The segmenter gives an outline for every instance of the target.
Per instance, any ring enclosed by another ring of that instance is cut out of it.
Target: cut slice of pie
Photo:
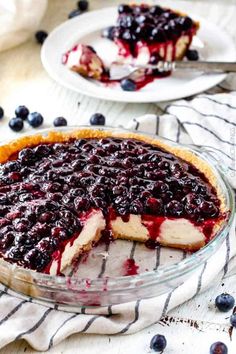
[[[104,81],[108,79],[108,75],[102,61],[93,48],[89,46],[82,44],[78,44],[64,54],[62,58],[62,63],[66,66],[71,70],[86,77],[101,81]]]
[[[59,274],[78,257],[80,253],[90,250],[98,241],[101,236],[146,242],[147,247],[154,248],[160,245],[196,251],[209,242],[214,236],[227,216],[226,207],[214,174],[208,164],[193,153],[138,134],[125,133],[121,134],[104,131],[87,129],[65,133],[52,131],[47,135],[35,135],[22,138],[0,147],[0,256],[7,261],[36,271],[54,275]]]
[[[180,60],[184,57],[187,50],[191,44],[193,36],[196,34],[199,27],[199,23],[193,20],[185,14],[168,8],[164,8],[157,5],[153,6],[144,4],[140,5],[120,5],[118,8],[118,17],[116,25],[113,29],[111,36],[111,31],[107,32],[109,36],[117,45],[119,49],[119,53],[120,57],[124,58],[130,62],[135,58],[136,63],[145,64],[150,63],[155,64],[160,60],[172,61],[176,60]]]

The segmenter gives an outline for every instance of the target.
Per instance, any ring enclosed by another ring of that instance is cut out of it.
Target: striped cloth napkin
[[[0,292],[0,348],[15,340],[24,338],[31,346],[40,351],[45,351],[74,333],[123,334],[129,334],[155,323],[170,310],[203,291],[216,279],[220,279],[236,265],[236,246],[235,229],[234,226],[220,249],[206,262],[183,284],[169,293],[155,298],[95,309],[88,309],[82,308],[80,313],[63,312],[59,305],[52,308],[37,304],[32,299],[16,298],[11,290],[1,285]],[[219,161],[233,187],[236,189],[236,92],[228,94],[206,95],[200,95],[191,100],[183,100],[161,105],[160,110],[164,113],[160,116],[148,115],[132,120],[128,128],[154,133],[181,143],[188,143],[203,146]]]

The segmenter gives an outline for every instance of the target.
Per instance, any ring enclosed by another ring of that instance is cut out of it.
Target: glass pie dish
[[[171,291],[182,284],[195,271],[218,250],[224,241],[231,227],[234,215],[234,198],[232,190],[218,162],[204,149],[183,145],[158,137],[157,140],[179,149],[188,150],[210,166],[221,192],[228,212],[227,217],[222,223],[214,238],[204,247],[198,251],[190,254],[182,251],[161,247],[154,250],[150,250],[135,242],[116,240],[109,250],[109,256],[107,262],[108,250],[107,245],[98,245],[85,257],[80,260],[79,266],[67,270],[64,276],[54,276],[26,269],[0,259],[0,271],[2,283],[7,286],[18,296],[22,295],[32,297],[37,301],[47,304],[60,304],[68,311],[77,311],[81,307],[94,307],[111,305],[158,296]],[[133,133],[124,129],[103,127],[67,127],[54,130],[67,133],[82,129],[90,129],[108,132],[112,136],[118,134]],[[139,265],[139,273],[132,275],[122,275],[119,271],[126,259],[138,259]],[[45,136],[54,129],[47,129],[37,133]],[[155,135],[142,133],[142,135],[153,139],[157,139]]]

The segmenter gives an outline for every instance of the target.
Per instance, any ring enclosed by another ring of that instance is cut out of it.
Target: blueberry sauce
[[[106,219],[106,229],[102,234],[102,238],[105,243],[111,242],[113,238],[110,228],[110,222],[120,216],[124,222],[128,222],[131,214],[141,215],[143,224],[148,228],[150,239],[146,244],[149,248],[160,247],[155,242],[162,222],[168,218],[187,218],[204,232],[207,241],[211,238],[215,222],[222,216],[219,209],[220,203],[215,190],[209,183],[204,175],[192,165],[184,161],[159,147],[138,140],[118,138],[103,138],[101,139],[78,139],[63,143],[43,144],[33,147],[27,147],[15,154],[5,163],[0,165],[0,255],[10,262],[45,273],[49,272],[53,260],[57,260],[59,273],[61,256],[68,242],[71,246],[80,233],[86,220],[94,210],[101,210]],[[133,269],[130,262],[128,266]]]
[[[125,271],[124,276],[126,276],[137,275],[138,273],[139,266],[136,264],[134,259],[127,259],[124,263],[124,267]]]

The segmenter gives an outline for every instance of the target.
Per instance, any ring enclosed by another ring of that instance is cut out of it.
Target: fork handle
[[[159,61],[157,65],[149,65],[151,64],[144,65],[137,65],[136,68],[151,69],[157,69],[161,72],[163,72],[175,70],[194,70],[212,72],[225,72],[227,73],[232,72],[236,72],[236,62],[220,62],[200,61]]]
[[[205,71],[224,72],[236,72],[236,62],[217,62],[197,61],[176,61],[174,65],[173,64],[173,69],[179,69],[184,70],[182,69],[193,70]]]

